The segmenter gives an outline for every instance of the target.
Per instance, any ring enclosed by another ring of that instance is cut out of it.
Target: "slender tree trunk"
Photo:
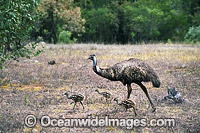
[[[8,46],[7,43],[4,48],[3,55],[4,57],[6,55]]]
[[[7,46],[9,45],[5,44],[4,50],[3,53],[3,57],[5,57],[7,52]],[[0,68],[2,68],[2,67],[4,63],[5,59],[1,58],[0,63]],[[2,69],[0,69],[0,70],[1,70]]]
[[[119,24],[118,37],[117,41],[120,43],[124,44],[125,42],[124,29],[123,31],[124,25],[123,20],[124,22],[123,18],[124,20],[124,15],[122,7],[121,8],[122,2],[124,0],[119,0],[119,4],[118,2],[119,6],[118,13]]]

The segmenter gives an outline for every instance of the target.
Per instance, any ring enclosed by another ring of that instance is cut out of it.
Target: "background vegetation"
[[[32,54],[37,55],[41,52],[40,50],[36,51],[35,49],[37,45],[35,43],[31,43],[27,42],[31,39],[30,33],[31,35],[31,33],[35,27],[35,23],[39,17],[35,9],[37,5],[37,1],[27,0],[18,0],[12,1],[0,0],[0,52],[0,68],[2,68],[4,63],[7,59],[12,59],[16,60],[20,57],[25,57],[30,58],[31,53]]]
[[[200,1],[198,0],[150,0],[91,0],[18,0],[12,1],[0,0],[0,29],[1,33],[0,48],[0,68],[6,59],[10,59],[12,58],[16,60],[20,57],[26,57],[30,58],[31,54],[37,55],[42,51],[36,51],[36,44],[28,42],[33,41],[40,41],[42,40],[48,43],[69,43],[73,42],[86,43],[90,42],[97,43],[116,43],[121,44],[134,43],[134,44],[143,42],[147,43],[152,42],[183,42],[192,43],[199,42],[200,38],[199,28],[200,24]]]
[[[20,41],[26,39],[37,40],[39,36],[45,41],[49,43],[58,43],[59,35],[61,32],[66,31],[71,33],[70,39],[76,38],[78,42],[111,43],[122,43],[120,44],[146,42],[144,43],[155,42],[180,41],[195,42],[193,39],[197,39],[199,42],[199,37],[198,26],[200,26],[200,2],[197,0],[153,0],[107,0],[108,1],[100,0],[30,0],[26,1],[22,0],[10,1],[1,0],[1,38],[2,36],[1,44],[8,43],[12,43],[13,36],[16,41],[18,39],[19,44],[23,41]],[[189,38],[188,34],[192,34],[194,38]],[[187,37],[185,36],[188,31]],[[15,34],[18,37],[14,37]],[[31,30],[31,35],[29,34]]]
[[[85,43],[91,42],[96,43],[117,43],[121,44],[132,43],[139,43],[143,42],[147,43],[152,42],[182,42],[184,41],[189,42],[199,42],[199,33],[195,30],[191,30],[190,27],[194,29],[198,28],[200,25],[200,2],[197,0],[167,0],[120,0],[48,0],[40,0],[37,10],[43,13],[38,24],[37,30],[32,33],[32,38],[37,39],[38,36],[41,36],[46,42],[51,43],[57,43],[59,34],[64,30],[71,32],[71,39],[76,38],[78,42]],[[189,34],[193,37],[195,36],[195,38],[191,38],[188,35]],[[185,38],[186,32],[189,32],[187,35]],[[197,40],[198,41],[193,41],[193,39]]]

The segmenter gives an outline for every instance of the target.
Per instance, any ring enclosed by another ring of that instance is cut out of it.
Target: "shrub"
[[[200,42],[200,26],[195,27],[191,26],[193,27],[190,27],[184,38],[185,42],[189,43],[193,43]]]
[[[37,45],[36,43],[26,43],[30,41],[31,41],[30,35],[33,30],[33,29],[38,28],[35,26],[38,21],[38,15],[35,11],[35,9],[38,3],[38,0],[16,0],[10,1],[0,0],[0,52],[0,69],[4,68],[4,64],[6,60],[8,60],[13,59],[19,61],[18,58],[23,57],[30,58],[32,54],[33,55],[37,56],[38,54],[42,52],[42,50],[38,50],[36,49]]]
[[[59,43],[63,43],[68,44],[72,42],[70,39],[71,37],[71,32],[67,31],[62,31],[61,33],[60,31],[59,38]]]

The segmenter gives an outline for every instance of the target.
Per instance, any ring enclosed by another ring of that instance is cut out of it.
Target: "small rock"
[[[186,65],[184,64],[180,67],[182,68],[186,68]]]
[[[49,65],[53,65],[56,64],[55,60],[52,60],[48,62]]]

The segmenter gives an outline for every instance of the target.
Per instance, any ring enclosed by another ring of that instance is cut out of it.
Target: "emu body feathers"
[[[67,92],[65,94],[68,99],[72,99],[75,103],[73,109],[75,109],[76,103],[79,102],[80,102],[84,110],[83,102],[82,104],[82,102],[84,98],[84,96],[80,94],[77,94],[69,96]]]
[[[116,101],[118,105],[120,105],[126,108],[126,110],[127,112],[127,109],[132,108],[133,108],[135,115],[136,116],[137,116],[136,109],[135,110],[136,103],[133,101],[129,99],[127,99],[123,101],[120,103],[118,103],[118,99],[116,98],[113,100]]]
[[[160,82],[158,77],[152,68],[147,64],[143,61],[138,59],[132,58],[131,59],[120,62],[111,67],[107,69],[102,69],[97,66],[93,66],[93,69],[95,73],[99,75],[112,81],[121,81],[124,85],[133,83],[134,82],[147,82],[151,81],[154,87],[158,87],[160,86]]]

